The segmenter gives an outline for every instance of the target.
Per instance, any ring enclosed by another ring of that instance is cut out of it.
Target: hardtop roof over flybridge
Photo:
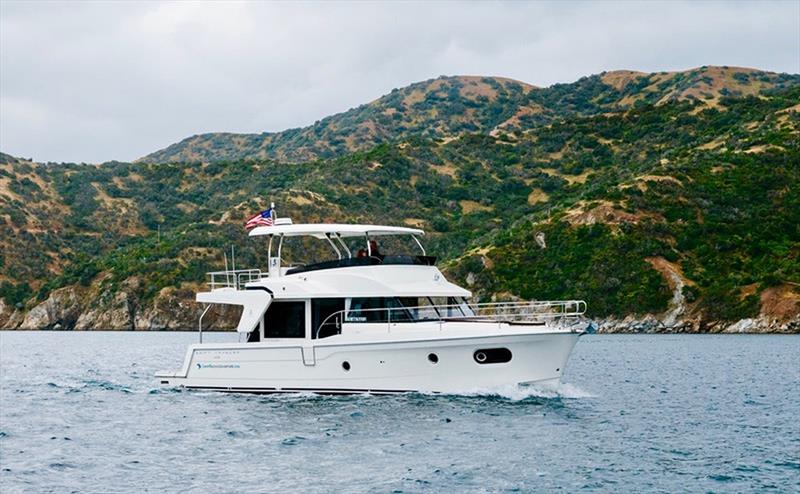
[[[337,235],[341,237],[379,236],[386,235],[424,235],[424,231],[419,229],[392,226],[376,225],[350,224],[322,223],[318,224],[276,224],[272,226],[262,226],[251,229],[249,236],[260,236],[265,235],[276,236],[311,236],[316,238],[323,239],[330,235]]]

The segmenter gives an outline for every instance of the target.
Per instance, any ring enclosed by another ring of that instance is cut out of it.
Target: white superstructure
[[[200,343],[190,346],[180,371],[157,373],[160,384],[190,388],[243,392],[291,392],[306,391],[330,393],[427,391],[456,392],[519,383],[558,384],[573,347],[589,324],[583,317],[585,302],[574,301],[471,304],[470,292],[446,280],[420,242],[421,230],[401,227],[339,224],[293,224],[286,219],[251,230],[251,237],[267,236],[268,270],[234,270],[210,273],[210,290],[196,294],[197,302],[243,306],[238,328],[240,343],[202,343],[202,315],[200,319]],[[285,265],[285,241],[291,237],[315,238],[330,249],[332,260],[301,265]],[[382,253],[380,244],[389,237],[408,237],[422,254],[389,255]]]

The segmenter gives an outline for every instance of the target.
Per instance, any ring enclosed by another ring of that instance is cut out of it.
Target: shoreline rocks
[[[192,284],[164,288],[150,300],[143,302],[135,295],[140,292],[140,281],[133,277],[114,287],[109,277],[102,276],[88,287],[76,285],[64,287],[52,292],[48,298],[25,312],[0,300],[0,329],[39,330],[65,330],[178,331],[195,330],[203,307],[194,301],[195,292],[203,289],[200,285]],[[662,314],[629,315],[623,318],[596,318],[597,333],[660,334],[744,334],[800,334],[800,296],[790,286],[780,286],[765,290],[759,316],[736,321],[708,321],[680,296],[675,296],[666,312]],[[204,330],[234,330],[242,310],[235,306],[213,306],[204,319]],[[492,301],[518,299],[508,292],[491,296]],[[673,279],[676,295],[682,285],[676,275]]]
[[[709,321],[698,318],[682,319],[677,320],[665,318],[661,319],[653,315],[648,315],[640,317],[629,316],[622,319],[609,318],[594,320],[597,324],[597,333],[642,334],[800,334],[800,313],[791,319],[782,321],[778,319],[761,316],[754,318],[747,318],[735,322]]]
[[[0,300],[0,330],[71,330],[80,331],[103,330],[126,331],[175,331],[196,330],[202,306],[194,301],[195,287],[169,287],[162,289],[148,304],[142,304],[128,290],[130,286],[115,293],[89,288],[70,286],[53,291],[47,299],[35,306],[26,313],[10,308]],[[242,308],[234,306],[213,306],[204,319],[204,330],[232,330],[236,328]]]

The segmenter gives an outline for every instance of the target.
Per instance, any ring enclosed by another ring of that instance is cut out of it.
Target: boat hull
[[[510,334],[455,337],[450,336],[426,337],[389,341],[336,341],[336,337],[322,340],[315,345],[270,343],[215,344],[193,345],[189,350],[182,370],[175,373],[161,373],[157,375],[162,385],[219,391],[253,393],[298,392],[331,393],[395,393],[412,391],[454,393],[487,390],[500,386],[518,384],[534,384],[555,385],[560,381],[569,357],[580,335],[575,331],[529,332],[517,330]],[[506,348],[511,354],[508,362],[480,363],[477,351]]]

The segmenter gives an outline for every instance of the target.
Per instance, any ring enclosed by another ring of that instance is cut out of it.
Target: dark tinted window
[[[373,298],[354,298],[351,300],[350,309],[347,313],[347,322],[386,322],[389,318],[393,321],[407,321],[412,320],[412,316],[397,297],[375,297]]]
[[[383,298],[352,298],[350,305],[350,309],[347,314],[347,321],[354,322],[378,322],[385,321],[386,315],[384,311],[374,309],[381,309],[385,307],[385,303]]]
[[[313,299],[311,303],[312,309],[312,338],[316,338],[318,329],[318,337],[322,338],[340,333],[341,315],[333,315],[336,313],[344,310],[344,299]]]
[[[265,338],[305,338],[305,302],[272,302],[265,315]]]

